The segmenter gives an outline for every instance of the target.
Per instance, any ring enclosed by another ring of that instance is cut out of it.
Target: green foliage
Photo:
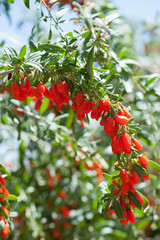
[[[116,169],[115,174],[111,175],[114,167],[115,159],[109,147],[110,141],[99,126],[95,125],[86,117],[83,129],[80,121],[76,120],[75,115],[71,108],[71,99],[68,105],[64,105],[60,110],[53,104],[50,108],[50,101],[45,97],[39,112],[35,108],[35,104],[32,97],[27,98],[24,103],[13,99],[11,94],[0,95],[0,139],[2,146],[7,146],[5,152],[1,157],[4,165],[0,165],[0,172],[4,175],[9,177],[7,182],[10,193],[6,200],[6,207],[12,200],[11,209],[18,212],[10,214],[14,223],[13,232],[7,239],[37,240],[54,239],[55,229],[60,233],[60,239],[126,239],[155,239],[159,237],[159,186],[159,149],[160,136],[158,130],[160,126],[159,117],[159,73],[152,72],[151,66],[145,69],[145,63],[140,69],[139,55],[134,46],[134,29],[121,18],[121,24],[115,21],[121,17],[114,5],[107,1],[94,1],[87,6],[82,6],[76,2],[72,3],[78,10],[74,20],[80,23],[75,31],[66,33],[62,31],[63,17],[71,11],[59,6],[56,14],[49,9],[45,10],[45,5],[37,1],[42,6],[34,26],[28,43],[19,50],[10,47],[6,48],[0,59],[0,91],[5,87],[9,88],[14,81],[21,85],[23,73],[29,81],[32,87],[41,82],[48,88],[58,81],[66,81],[70,90],[70,99],[74,98],[76,92],[84,92],[89,100],[97,101],[96,108],[100,100],[107,96],[115,103],[124,99],[125,105],[130,108],[132,114],[135,119],[134,123],[128,122],[129,131],[140,138],[149,156],[149,164],[151,176],[149,183],[143,182],[137,186],[144,201],[142,206],[133,193],[129,193],[131,200],[138,209],[136,213],[136,226],[123,227],[116,218],[110,218],[107,213],[107,208],[112,204],[118,218],[123,220],[123,212],[118,200],[112,198],[111,193],[114,187],[112,183],[113,179],[117,180],[119,176],[119,169]],[[45,24],[50,21],[49,37],[45,43],[39,33],[42,29],[41,23]],[[139,164],[133,163],[133,169],[142,176],[147,174],[146,170]],[[7,160],[13,162],[11,173],[3,167]],[[8,15],[10,1],[1,1]],[[65,206],[69,212],[69,216],[62,215],[62,210]],[[107,182],[100,183],[101,195],[99,191],[98,182],[102,181],[102,173]],[[102,167],[98,170],[93,167],[93,163],[100,163]],[[30,9],[30,1],[24,1],[25,6]],[[0,232],[4,226],[4,222],[0,221]],[[61,197],[60,193],[65,191],[66,197]],[[121,165],[121,160],[118,155],[117,160]],[[1,214],[6,218],[4,210]],[[97,201],[99,206],[99,213],[97,209]],[[127,25],[129,32],[125,31]],[[59,35],[55,38],[55,32]],[[13,152],[12,157],[8,153]]]

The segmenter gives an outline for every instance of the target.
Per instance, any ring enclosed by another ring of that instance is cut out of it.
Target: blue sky
[[[113,1],[119,8],[122,13],[123,14],[133,20],[135,19],[136,20],[140,19],[141,20],[152,20],[159,12],[159,17],[160,15],[160,0],[113,0]]]
[[[34,19],[35,14],[37,11],[38,4],[36,7],[33,0],[29,1],[31,2],[31,7],[32,11],[31,11],[24,7],[23,0],[15,0],[15,4],[12,5],[11,10],[11,16],[12,20],[10,23],[4,14],[0,12],[0,40],[8,38],[7,45],[10,45],[14,47],[20,47],[26,44],[27,38],[29,37],[33,24],[32,19]],[[117,7],[119,7],[121,13],[134,21],[141,20],[151,20],[155,18],[156,14],[160,13],[160,0],[113,0]],[[22,28],[17,28],[18,23],[23,17],[27,19],[25,24],[24,24]],[[68,24],[64,27],[69,31],[73,28],[73,24]],[[69,12],[68,16],[72,15]]]

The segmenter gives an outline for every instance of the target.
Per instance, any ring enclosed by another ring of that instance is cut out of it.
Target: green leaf
[[[50,44],[44,43],[45,44],[40,44],[39,47],[40,50],[45,50],[45,51],[53,53],[64,52],[64,49],[59,46],[54,44]]]
[[[59,20],[64,16],[69,9],[70,8],[65,8],[63,9],[62,9],[57,12],[56,13],[56,19]]]
[[[109,24],[116,19],[120,17],[120,14],[118,13],[115,13],[111,14],[105,17],[105,23],[108,25]]]
[[[131,192],[128,192],[129,196],[130,196],[131,200],[136,207],[141,210],[142,209],[142,205],[141,204],[137,198],[136,195]]]
[[[137,192],[143,197],[143,201],[144,201],[142,205],[144,213],[148,210],[149,206],[149,202],[147,198],[141,193],[138,191]]]
[[[146,218],[142,220],[137,224],[136,229],[139,230],[144,228],[149,225],[152,221],[151,219],[147,218],[146,220]]]
[[[135,164],[134,163],[133,168],[138,174],[143,175],[147,175],[147,172],[141,165]]]
[[[74,116],[74,111],[73,113],[72,109],[70,109],[68,119],[67,117],[66,126],[68,129],[71,127]]]
[[[92,81],[93,79],[93,61],[94,47],[92,47],[92,48],[88,55],[86,69]]]
[[[2,231],[5,225],[5,223],[2,219],[0,222],[0,233]]]
[[[7,0],[8,2],[13,4],[14,2],[14,0]]]
[[[10,194],[9,194],[7,198],[7,200],[14,201],[18,201],[18,200],[17,196]]]
[[[4,166],[0,164],[0,172],[7,175],[10,179],[11,178],[11,174],[8,172]]]
[[[45,98],[40,108],[40,113],[42,116],[47,109],[50,101],[48,98]]]
[[[122,220],[123,218],[124,220],[123,213],[122,209],[119,203],[115,198],[113,202],[113,207],[118,218]]]
[[[151,167],[158,171],[159,173],[160,171],[160,165],[157,163],[151,160],[149,160],[149,167]]]
[[[108,180],[110,180],[112,177],[113,176],[106,173],[103,173],[103,176]]]
[[[26,45],[24,45],[21,50],[19,56],[20,60],[21,59],[26,55],[26,51],[27,49]]]
[[[23,0],[26,7],[29,8],[30,7],[29,0]]]
[[[42,65],[36,62],[28,61],[27,61],[23,64],[31,66],[37,69],[41,72],[43,72],[43,68]]]

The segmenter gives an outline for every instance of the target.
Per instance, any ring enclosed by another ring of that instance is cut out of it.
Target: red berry
[[[121,188],[121,192],[124,196],[125,195],[128,193],[130,185],[130,183],[126,183],[122,185]]]
[[[53,232],[53,235],[54,239],[59,239],[60,237],[60,233],[56,228]]]
[[[127,216],[128,220],[132,223],[135,223],[135,215],[133,211],[134,210],[129,209],[128,211],[127,209]]]
[[[114,131],[115,126],[115,122],[113,118],[109,117],[111,118],[106,119],[104,126],[104,129],[107,135],[108,135],[109,131],[110,133]]]
[[[120,177],[122,181],[124,184],[130,181],[130,177],[127,170],[122,169],[120,172]]]
[[[117,184],[116,180],[112,180],[112,184],[114,185],[118,185]]]
[[[69,218],[69,211],[68,207],[63,207],[60,209],[60,213],[61,213],[63,217],[68,218]]]
[[[130,150],[131,146],[131,141],[129,135],[125,132],[124,134],[123,132],[122,139],[122,144],[124,151],[128,154],[132,153],[131,152],[131,148]]]
[[[45,92],[43,93],[45,97],[52,100],[53,98],[53,97],[52,93],[48,90],[46,86],[45,87]]]
[[[3,206],[1,206],[4,212],[9,216],[9,210],[2,205]]]
[[[136,208],[136,207],[132,201],[129,195],[128,197],[129,201],[132,207],[135,208]]]
[[[121,154],[123,151],[124,153],[123,145],[122,147],[122,142],[121,138],[117,136],[115,139],[114,143],[114,147],[117,151],[117,152]]]
[[[113,216],[115,213],[114,209],[113,211],[109,212],[108,214],[109,216]]]
[[[136,192],[135,188],[131,185],[130,184],[129,190],[130,192],[135,193]]]
[[[116,115],[114,119],[116,123],[123,125],[126,125],[128,122],[128,118],[124,116],[118,115]]]
[[[121,194],[119,201],[120,205],[122,209],[125,208],[125,204],[123,196]]]
[[[38,93],[43,94],[45,91],[45,86],[41,83],[39,83],[36,88],[37,88]]]
[[[140,181],[139,175],[136,173],[138,172],[132,171],[132,173],[130,177],[130,182],[132,186],[133,186],[139,183]]]
[[[7,198],[9,194],[9,192],[6,188],[2,188],[3,193],[5,193],[5,197]]]
[[[116,188],[118,187],[115,187],[113,193],[114,195],[118,195],[120,191],[120,190]]]
[[[142,205],[144,201],[144,200],[142,196],[137,192],[135,194],[138,200]]]
[[[143,156],[139,158],[139,162],[144,166],[148,166],[149,165],[149,161],[146,156]]]
[[[131,118],[131,115],[127,108],[123,107],[123,111],[125,115],[127,118]]]
[[[2,185],[6,185],[6,183],[5,179],[1,176],[0,177],[0,182]]]
[[[143,147],[142,147],[141,143],[137,140],[133,138],[132,141],[133,145],[134,143],[134,148],[139,151],[141,151]]]
[[[144,180],[148,181],[149,179],[148,169],[144,166],[143,168],[147,171],[147,174],[142,176]]]
[[[9,232],[10,226],[9,224],[5,224],[5,225],[1,233],[0,234],[2,237],[6,239],[7,236]]]
[[[83,100],[84,94],[85,93],[77,92],[76,96],[75,97],[75,101],[77,104],[81,104]]]
[[[59,197],[63,198],[61,199],[66,199],[67,198],[67,194],[63,191],[62,190],[59,194]]]

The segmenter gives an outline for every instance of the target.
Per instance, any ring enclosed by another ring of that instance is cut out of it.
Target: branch
[[[0,77],[7,75],[14,72],[18,72],[21,70],[19,68],[15,68],[15,69],[8,70],[6,71],[0,72]],[[32,68],[33,69],[27,69],[24,71],[31,71],[29,72],[36,70]]]

